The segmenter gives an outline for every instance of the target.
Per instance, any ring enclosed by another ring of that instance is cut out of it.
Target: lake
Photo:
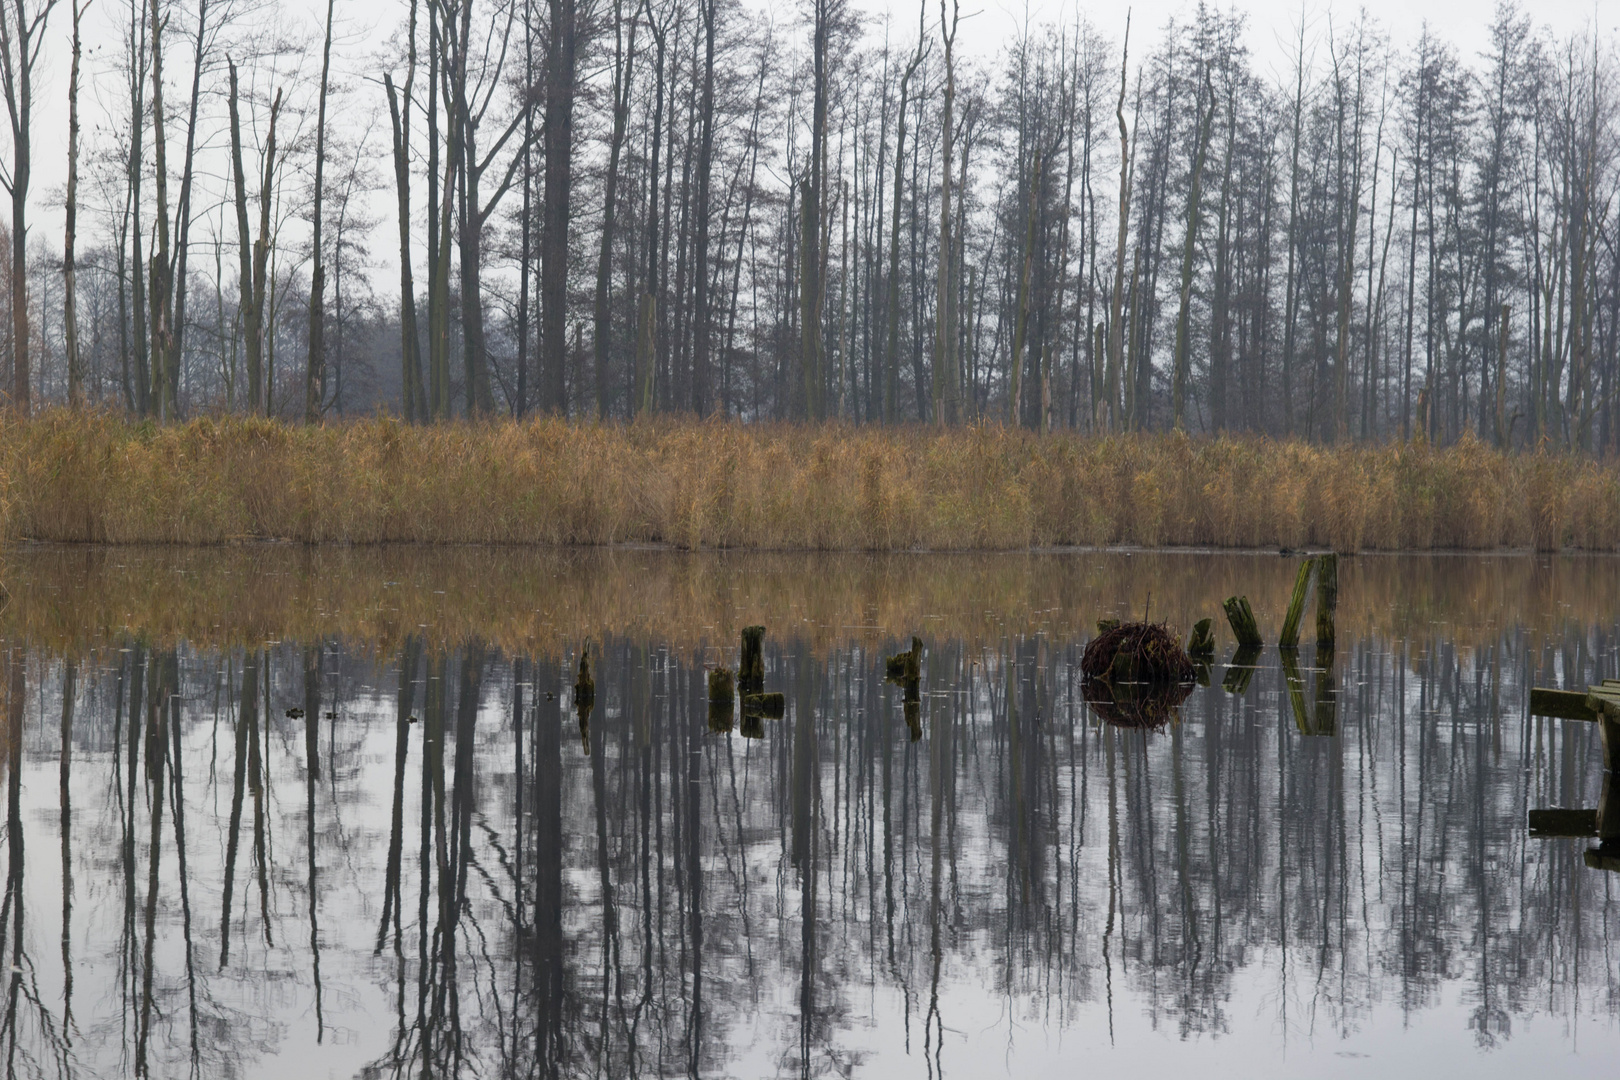
[[[1598,725],[1529,714],[1530,686],[1580,687],[1620,673],[1620,558],[1576,555],[1365,555],[1340,558],[1336,648],[1274,649],[1237,662],[1220,601],[1245,594],[1274,642],[1299,561],[1269,553],[1091,551],[1005,555],[822,555],[254,545],[200,550],[19,547],[5,554],[3,773],[7,840],[0,948],[9,967],[0,1032],[9,1072],[50,1077],[731,1076],[1014,1077],[1103,1076],[1612,1076],[1620,1047],[1620,876],[1588,865],[1593,839],[1530,836],[1528,810],[1598,807],[1605,778]],[[1089,702],[1079,660],[1099,618],[1145,618],[1185,633],[1199,617],[1217,619],[1217,654],[1189,690],[1138,710]],[[781,717],[708,708],[705,667],[736,664],[740,628],[764,624],[765,690],[784,694]],[[920,685],[885,680],[885,657],[922,641]],[[582,649],[596,680],[589,708],[573,694]]]

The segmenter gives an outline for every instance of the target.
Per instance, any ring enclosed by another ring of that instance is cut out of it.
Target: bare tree
[[[81,29],[82,17],[91,0],[70,0],[72,15],[72,38],[69,86],[69,139],[65,213],[63,270],[64,280],[64,323],[68,368],[68,391],[70,408],[77,409],[83,405],[84,393],[83,389],[84,375],[78,335],[76,263],[75,244],[76,240],[80,125],[79,110],[79,88],[81,57]]]
[[[324,408],[326,380],[324,325],[325,266],[322,241],[324,177],[326,150],[327,112],[333,20],[335,0],[328,0],[327,7],[318,98],[312,219],[312,265],[308,317],[308,339],[304,418],[306,423],[317,423]]]
[[[27,274],[27,201],[31,172],[32,104],[35,75],[48,18],[57,0],[0,0],[0,88],[4,94],[14,147],[10,170],[0,169],[0,184],[12,198],[11,245],[12,249],[10,295],[12,311],[12,406],[25,417],[31,411],[32,391],[31,350]]]

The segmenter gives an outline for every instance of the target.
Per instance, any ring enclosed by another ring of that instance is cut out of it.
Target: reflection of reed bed
[[[1086,678],[1082,681],[1082,696],[1093,712],[1106,723],[1121,727],[1157,729],[1179,718],[1179,707],[1195,688],[1191,683],[1161,683],[1157,684],[1117,682],[1111,685],[1098,679]]]
[[[961,640],[971,649],[998,648],[1009,639],[1041,633],[1058,645],[1090,639],[1097,618],[1143,611],[1149,590],[1154,617],[1183,633],[1201,618],[1215,618],[1217,657],[1232,645],[1220,604],[1229,595],[1249,597],[1267,642],[1276,641],[1298,565],[1273,553],[1115,552],[1032,554],[692,553],[642,549],[435,548],[415,545],[314,547],[270,544],[198,548],[10,547],[0,573],[11,597],[0,613],[0,632],[66,651],[81,651],[123,634],[217,645],[340,638],[389,650],[413,634],[438,647],[479,639],[513,654],[570,655],[585,638],[627,637],[666,643],[684,655],[731,664],[742,627],[764,623],[773,640],[802,643],[818,654],[850,642],[893,653],[916,632],[931,640]],[[1459,645],[1487,645],[1518,625],[1555,640],[1614,624],[1620,605],[1620,560],[1607,556],[1425,555],[1344,558],[1340,560],[1339,639],[1442,636]]]
[[[1469,439],[1444,450],[1386,444],[1331,448],[1251,437],[1196,439],[1181,435],[1045,436],[994,426],[882,428],[661,421],[602,427],[548,419],[413,427],[383,418],[307,427],[260,419],[207,418],[159,428],[104,414],[47,413],[32,421],[0,421],[0,536],[122,543],[214,543],[249,537],[311,541],[566,544],[658,542],[680,546],[862,550],[1015,549],[1054,545],[1334,546],[1337,550],[1507,547],[1620,549],[1620,463],[1559,455],[1501,454]]]

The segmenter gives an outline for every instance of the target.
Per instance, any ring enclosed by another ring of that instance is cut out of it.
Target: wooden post
[[[711,697],[708,708],[708,728],[711,733],[720,734],[728,733],[733,729],[734,713],[734,701],[729,697],[723,702],[715,700]]]
[[[1605,772],[1603,779],[1596,822],[1596,835],[1606,841],[1620,839],[1620,782],[1612,772]]]
[[[1223,606],[1226,614],[1240,648],[1251,647],[1258,649],[1263,646],[1263,639],[1260,634],[1251,608],[1246,596],[1228,597]]]
[[[1603,766],[1607,774],[1620,771],[1620,722],[1606,712],[1598,720],[1600,729],[1603,752]]]
[[[1316,559],[1308,558],[1301,565],[1298,571],[1293,591],[1279,640],[1279,648],[1292,649],[1298,647],[1299,628],[1309,588],[1312,570],[1316,563]]]
[[[1331,553],[1321,556],[1318,562],[1317,601],[1317,645],[1333,644],[1335,637],[1334,619],[1336,610],[1338,584],[1336,554]]]
[[[1207,659],[1213,656],[1215,647],[1212,631],[1212,619],[1206,618],[1197,622],[1194,627],[1187,646],[1188,655],[1194,659],[1203,658]]]
[[[765,626],[748,626],[741,629],[741,644],[737,684],[744,692],[757,692],[762,689],[764,681],[762,642],[765,632]]]

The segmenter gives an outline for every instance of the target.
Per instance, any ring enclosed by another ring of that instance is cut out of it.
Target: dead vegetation
[[[201,418],[165,427],[107,415],[52,412],[30,421],[0,421],[0,536],[72,542],[214,544],[257,537],[303,541],[539,544],[663,543],[685,548],[864,550],[1005,550],[1070,545],[1320,546],[1335,550],[1561,548],[1620,551],[1620,462],[1567,455],[1501,453],[1470,439],[1444,449],[1384,444],[1332,448],[1252,437],[1038,435],[997,425],[899,428],[650,421],[624,425],[575,424],[555,419],[413,426],[384,418],[311,426],[248,418]]]
[[[1162,685],[1190,682],[1194,679],[1194,668],[1177,635],[1162,623],[1133,622],[1113,625],[1103,630],[1087,644],[1081,662],[1081,671],[1086,678],[1115,684],[1138,683]]]

